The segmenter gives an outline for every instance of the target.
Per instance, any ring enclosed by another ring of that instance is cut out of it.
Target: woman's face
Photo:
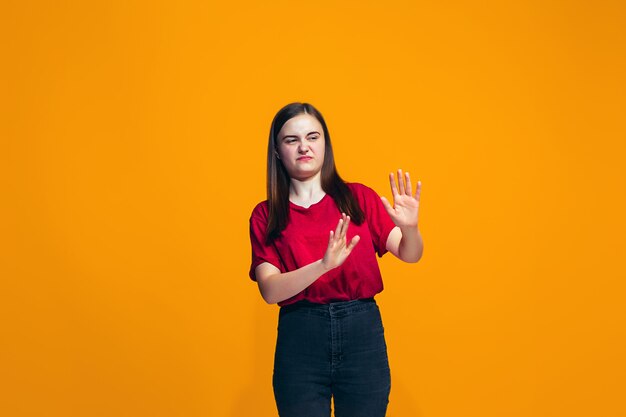
[[[325,147],[325,140],[322,125],[315,117],[308,114],[301,114],[288,120],[279,131],[277,139],[277,152],[290,177],[299,180],[305,180],[319,173],[320,172],[324,161]]]

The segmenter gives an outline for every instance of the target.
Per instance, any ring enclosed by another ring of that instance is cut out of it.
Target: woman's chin
[[[305,181],[310,180],[316,177],[321,171],[322,170],[316,170],[310,169],[312,170],[299,170],[295,172],[294,172],[289,176],[293,179],[300,181]]]

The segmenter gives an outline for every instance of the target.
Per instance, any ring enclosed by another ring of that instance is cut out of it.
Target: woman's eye
[[[318,139],[318,136],[313,136],[308,139],[312,140]]]

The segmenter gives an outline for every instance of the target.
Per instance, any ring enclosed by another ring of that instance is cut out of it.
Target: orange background
[[[423,182],[420,223],[426,249],[419,264],[404,264],[388,254],[380,261],[386,288],[379,296],[392,368],[392,389],[388,415],[434,417],[625,416],[625,218],[626,13],[622,1],[376,2],[367,1],[269,2],[2,2],[0,32],[2,38],[0,158],[2,192],[0,414],[4,416],[129,416],[276,416],[271,384],[278,307],[265,304],[247,275],[250,259],[248,219],[254,205],[265,198],[265,151],[271,118],[280,107],[292,101],[309,101],[324,113],[333,139],[339,171],[346,180],[365,183],[389,198],[388,172],[401,167]]]

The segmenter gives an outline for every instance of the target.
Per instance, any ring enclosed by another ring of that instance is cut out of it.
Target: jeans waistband
[[[376,306],[376,300],[372,297],[366,298],[345,301],[339,301],[322,304],[318,303],[313,303],[307,300],[301,300],[295,303],[280,307],[280,314],[285,314],[292,311],[301,310],[306,310],[315,313],[325,315],[343,315],[353,312],[365,310]]]

